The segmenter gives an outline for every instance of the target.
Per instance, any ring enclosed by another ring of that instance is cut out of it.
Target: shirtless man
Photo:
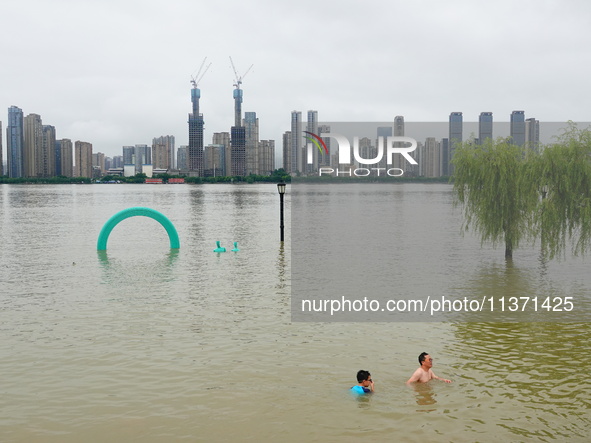
[[[409,385],[414,382],[420,382],[422,383],[430,381],[431,379],[435,379],[443,381],[447,383],[451,383],[451,380],[441,378],[435,375],[431,369],[433,365],[433,360],[430,355],[424,352],[419,355],[418,359],[420,366],[407,381],[406,384]]]

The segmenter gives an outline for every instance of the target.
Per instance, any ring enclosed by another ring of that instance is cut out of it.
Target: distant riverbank
[[[154,178],[162,178],[162,184],[168,184],[169,178],[183,178],[185,184],[203,184],[266,183],[292,182],[297,183],[351,183],[356,182],[379,183],[394,183],[398,182],[411,183],[450,183],[450,177],[392,177],[388,176],[382,177],[332,177],[322,176],[291,177],[287,175],[232,177],[189,177],[163,176],[159,175]],[[110,176],[93,179],[82,177],[61,177],[33,178],[29,177],[18,178],[0,177],[0,184],[110,184],[145,183],[147,177],[143,176],[124,177]]]

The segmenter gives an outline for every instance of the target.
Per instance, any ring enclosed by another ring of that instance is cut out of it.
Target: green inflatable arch
[[[101,230],[98,239],[97,246],[97,250],[101,251],[107,249],[107,244],[108,238],[111,232],[118,223],[127,218],[135,216],[144,216],[149,217],[159,222],[167,231],[170,241],[170,246],[172,249],[176,249],[180,248],[180,242],[176,229],[170,220],[161,213],[153,209],[144,207],[132,207],[118,212],[107,221]]]

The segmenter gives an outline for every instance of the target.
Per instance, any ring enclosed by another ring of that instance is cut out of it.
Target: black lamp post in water
[[[277,185],[279,196],[280,194],[280,241],[284,243],[284,196],[286,189],[286,183],[278,183]]]

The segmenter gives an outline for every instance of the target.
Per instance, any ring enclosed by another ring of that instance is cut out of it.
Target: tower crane
[[[211,65],[210,63],[203,69],[206,63],[207,57],[205,57],[197,73],[191,77],[191,82],[193,86],[191,92],[191,96],[193,115],[198,118],[199,114],[199,109],[200,89],[198,88],[198,84],[205,74]]]
[[[234,64],[231,55],[230,58],[231,64],[235,74],[235,81],[234,85],[236,88],[233,92],[234,101],[235,127],[241,127],[242,113],[241,111],[242,97],[243,92],[240,88],[242,81],[251,69],[253,65],[250,66],[244,74],[240,76],[237,71]]]
[[[253,64],[251,64],[251,65],[242,76],[239,75],[236,69],[231,56],[228,58],[230,58],[231,64],[234,71],[235,77],[235,81],[234,86],[238,89],[240,89],[240,86],[242,83],[243,78],[246,76],[253,66]]]
[[[207,57],[205,57],[197,73],[193,76],[191,76],[191,82],[193,86],[194,90],[195,89],[197,88],[199,83],[211,65],[211,61],[206,67],[204,71],[203,68],[207,59]]]

